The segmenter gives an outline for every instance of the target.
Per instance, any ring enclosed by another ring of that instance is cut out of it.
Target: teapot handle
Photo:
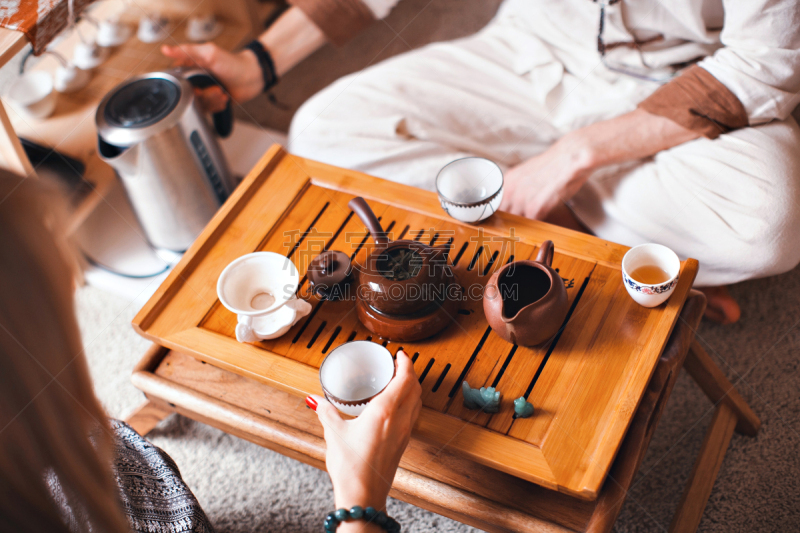
[[[213,114],[213,121],[215,129],[219,137],[226,138],[231,134],[233,126],[233,120],[232,101],[229,96],[225,109]],[[211,75],[199,70],[193,70],[188,72],[184,73],[185,78],[191,83],[193,87],[204,89],[213,86],[220,86],[226,93],[227,91],[220,81]]]
[[[545,265],[549,267],[552,266],[552,263],[554,255],[554,243],[550,240],[545,240],[541,245],[536,261]]]
[[[348,204],[352,211],[360,218],[372,235],[376,244],[380,246],[385,246],[389,244],[389,239],[371,208],[362,197],[355,197]]]

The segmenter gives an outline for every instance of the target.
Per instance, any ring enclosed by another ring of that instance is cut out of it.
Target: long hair
[[[120,508],[117,488],[111,473],[111,440],[106,415],[94,394],[73,308],[75,270],[65,251],[63,204],[54,188],[45,186],[36,178],[20,178],[0,170],[0,530],[30,533],[74,531],[119,532],[130,530]],[[55,504],[52,487],[54,481],[61,487],[62,505]],[[74,513],[70,525],[63,511],[65,504]]]

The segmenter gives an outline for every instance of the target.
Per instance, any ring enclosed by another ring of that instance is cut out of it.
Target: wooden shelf
[[[135,75],[171,68],[171,60],[160,54],[161,43],[141,43],[134,34],[126,43],[111,50],[109,57],[92,72],[92,77],[86,88],[71,94],[59,94],[54,115],[42,120],[34,120],[23,116],[12,106],[6,105],[7,118],[0,112],[0,121],[5,128],[6,140],[0,139],[0,157],[12,171],[25,175],[35,174],[19,143],[17,135],[57,150],[86,164],[84,179],[92,184],[92,190],[70,215],[68,226],[70,232],[75,231],[107,194],[116,177],[114,170],[100,159],[96,152],[97,138],[95,123],[95,112],[100,100],[116,85]],[[252,37],[255,23],[250,16],[249,0],[240,0],[238,9],[227,7],[218,11],[225,30],[213,41],[224,49],[236,49]],[[0,28],[0,64],[5,63],[25,46],[28,41],[23,33]],[[93,18],[101,20],[120,11],[122,3],[117,1],[99,3],[91,12]],[[65,37],[53,48],[67,58],[71,58],[73,49],[79,41],[77,33],[73,32]],[[184,19],[174,28],[166,43],[184,43],[186,23]],[[32,69],[54,72],[59,64],[54,57],[43,56],[42,60]],[[122,19],[135,22],[147,9],[136,3],[128,8]],[[174,12],[173,18],[181,16]]]

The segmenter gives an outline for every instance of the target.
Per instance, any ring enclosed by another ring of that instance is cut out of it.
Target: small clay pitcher
[[[536,261],[525,260],[509,263],[492,275],[486,286],[483,301],[485,315],[489,324],[495,332],[510,343],[525,346],[536,346],[552,338],[559,330],[568,312],[568,298],[562,279],[552,267],[554,248],[553,241],[547,240],[541,246]]]

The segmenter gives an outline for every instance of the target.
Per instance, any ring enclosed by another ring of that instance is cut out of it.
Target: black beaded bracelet
[[[372,507],[363,508],[359,506],[354,506],[349,510],[341,508],[327,515],[324,524],[324,533],[334,533],[341,522],[353,520],[364,520],[369,523],[374,523],[389,533],[400,533],[401,527],[397,521],[387,515],[383,511],[379,511]]]
[[[270,54],[259,40],[256,39],[247,44],[245,48],[253,52],[255,55],[261,69],[264,83],[263,92],[267,91],[277,83],[278,79],[274,64]]]

